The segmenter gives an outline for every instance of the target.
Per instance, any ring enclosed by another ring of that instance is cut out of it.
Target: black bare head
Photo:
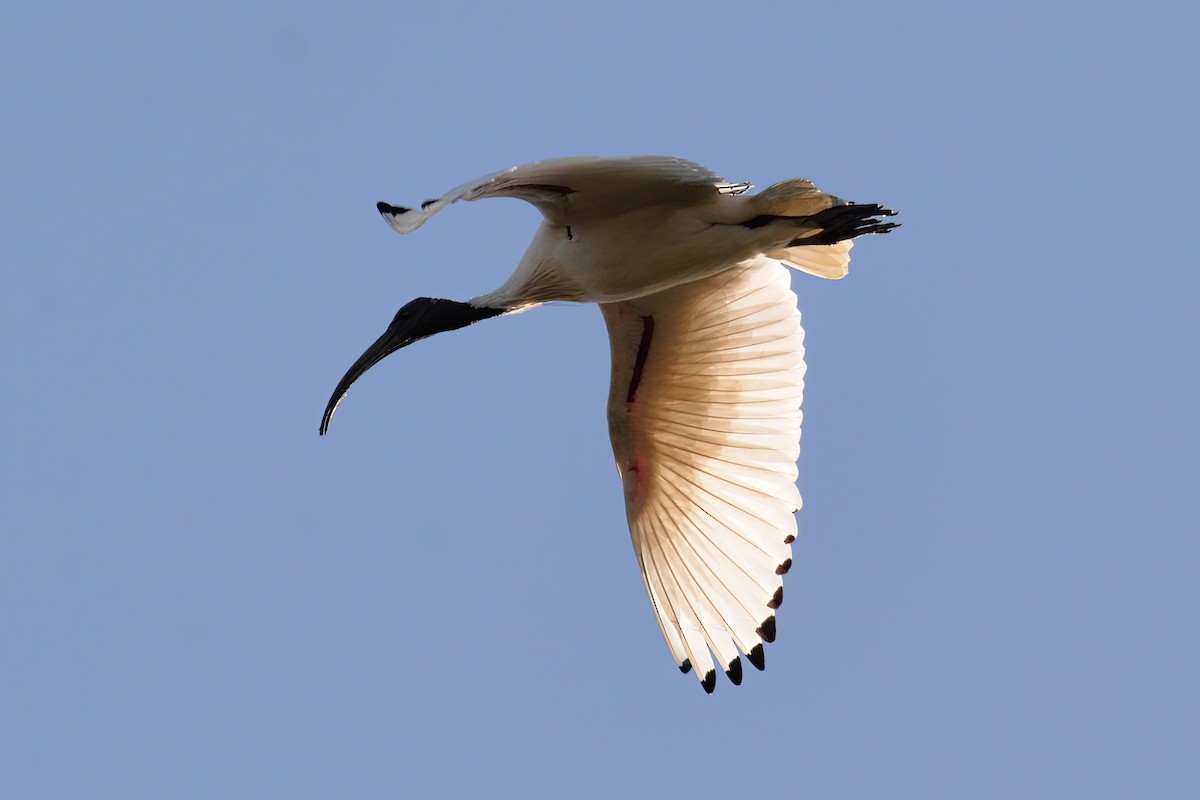
[[[475,322],[505,313],[505,309],[473,306],[469,303],[433,298],[417,298],[399,309],[388,328],[358,359],[348,370],[335,389],[325,409],[320,428],[321,436],[327,432],[333,413],[354,382],[372,367],[392,353],[414,342],[440,332],[462,328]]]

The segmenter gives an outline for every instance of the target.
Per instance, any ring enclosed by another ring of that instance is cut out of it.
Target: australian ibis
[[[585,158],[542,161],[487,175],[413,208],[378,203],[380,215],[399,233],[410,233],[453,202],[505,196],[530,202],[544,215],[540,226],[512,276],[498,288],[464,302],[422,297],[402,306],[386,330],[351,367],[333,391],[319,429],[324,434],[338,405],[354,382],[387,355],[422,338],[556,300],[598,303],[610,336],[612,369],[607,414],[617,470],[624,489],[628,524],[648,595],[670,652],[683,673],[694,670],[706,692],[714,691],[718,666],[736,685],[742,681],[741,654],[760,671],[766,665],[763,645],[776,639],[775,614],[783,599],[782,578],[791,565],[801,498],[796,486],[805,369],[802,326],[787,267],[832,280],[846,276],[853,238],[893,230],[892,211],[877,204],[849,203],[817,189],[809,179],[785,180],[753,195],[751,184],[727,182],[701,165],[671,157]]]

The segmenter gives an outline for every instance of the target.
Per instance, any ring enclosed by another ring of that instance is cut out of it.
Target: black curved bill
[[[387,329],[353,364],[337,385],[326,407],[319,430],[322,436],[327,432],[334,412],[354,382],[376,364],[392,353],[414,342],[440,332],[457,329],[505,313],[506,309],[479,307],[456,301],[433,298],[417,298],[400,309]]]

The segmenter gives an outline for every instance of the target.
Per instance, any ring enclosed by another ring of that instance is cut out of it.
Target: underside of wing
[[[639,299],[602,306],[612,345],[613,371],[608,410],[614,453],[625,490],[629,527],[650,598],[670,651],[683,671],[694,668],[706,691],[712,691],[716,678],[712,655],[735,684],[741,681],[740,651],[760,670],[764,664],[763,643],[775,639],[775,610],[782,601],[782,576],[790,566],[800,496],[796,486],[804,370],[802,328],[787,270],[777,261],[760,257],[718,275]]]
[[[715,193],[739,194],[751,188],[750,184],[725,182],[720,176],[693,162],[666,156],[638,156],[621,158],[578,157],[540,161],[484,176],[455,188],[440,198],[429,200],[414,209],[379,202],[379,211],[397,232],[408,233],[423,225],[430,217],[457,200],[471,201],[491,197],[512,197],[532,203],[551,220],[562,214],[569,204],[574,219],[594,215],[611,215],[653,203],[669,201],[678,203],[699,202]]]

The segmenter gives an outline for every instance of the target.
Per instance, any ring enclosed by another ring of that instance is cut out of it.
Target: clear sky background
[[[0,796],[8,798],[502,797],[1091,798],[1200,796],[1198,433],[1197,13],[1191,4],[1001,3],[346,3],[206,3],[185,11],[159,3],[6,3],[0,13],[3,442],[0,458]],[[808,177],[833,194],[901,209],[904,228],[860,242],[846,281],[795,276],[810,353],[800,485],[806,501],[768,669],[708,695],[673,667],[639,578],[605,428],[608,341],[596,309],[559,305],[431,339],[388,359],[355,387],[323,440],[316,429],[331,388],[403,303],[422,294],[462,299],[496,288],[512,270],[539,220],[517,200],[456,205],[409,238],[396,236],[373,210],[377,199],[411,205],[492,170],[555,156],[661,154],[689,157],[736,181]]]

